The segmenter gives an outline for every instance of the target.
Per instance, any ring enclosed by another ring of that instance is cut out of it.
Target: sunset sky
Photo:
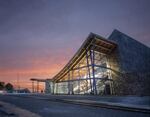
[[[0,0],[0,81],[10,82],[16,85],[17,77],[19,80],[19,84],[23,87],[30,87],[31,85],[29,79],[33,77],[42,78],[51,78],[58,73],[79,48],[90,32],[93,32],[107,38],[115,28],[123,32],[150,47],[150,0]]]

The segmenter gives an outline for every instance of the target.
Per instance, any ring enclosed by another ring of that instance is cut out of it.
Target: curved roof
[[[101,52],[102,53],[106,54],[110,54],[114,49],[117,45],[116,43],[110,40],[108,40],[96,34],[92,33],[89,34],[89,35],[82,45],[76,53],[72,58],[59,73],[55,75],[52,79],[52,80],[56,82],[56,81],[60,79],[68,73],[82,58],[86,53],[86,51],[90,50],[90,49]]]

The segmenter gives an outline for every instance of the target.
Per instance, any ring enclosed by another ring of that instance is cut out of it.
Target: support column
[[[78,73],[79,77],[78,82],[78,94],[80,94],[80,77],[81,79],[80,73],[80,69],[78,69]],[[80,68],[80,63],[79,66]]]
[[[91,76],[90,71],[88,58],[88,51],[86,49],[86,58],[87,62],[88,74],[90,79],[90,83],[91,93],[93,91],[92,88]]]
[[[74,94],[74,84],[72,80],[71,87],[71,94]],[[73,77],[74,71],[75,70],[72,70],[72,74],[71,78],[73,81],[73,79],[74,75]]]
[[[94,95],[97,95],[97,90],[95,78],[95,71],[94,67],[95,63],[95,55],[94,50],[90,50],[90,55],[92,68],[93,82],[93,89],[94,93],[93,91]]]
[[[34,93],[34,81],[32,81],[32,93]]]
[[[53,87],[53,94],[55,94],[55,82],[52,83]]]
[[[37,80],[37,94],[39,91],[39,82]]]
[[[58,83],[54,84],[56,85],[56,94],[58,94]]]
[[[68,93],[70,96],[71,92],[69,91],[71,91],[70,87],[71,89],[70,84],[70,70],[68,73]]]

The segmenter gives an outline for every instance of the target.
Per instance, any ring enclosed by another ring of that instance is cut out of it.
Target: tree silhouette
[[[5,87],[5,83],[4,82],[0,82],[0,90],[3,90]]]
[[[5,86],[5,89],[9,91],[12,91],[13,89],[13,85],[11,83],[7,83]]]

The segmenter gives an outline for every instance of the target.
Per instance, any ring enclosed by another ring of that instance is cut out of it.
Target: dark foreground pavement
[[[34,96],[30,95],[0,95],[0,101],[1,101],[13,104],[14,105],[17,107],[27,110],[31,112],[39,115],[43,117],[132,117],[136,116],[137,117],[150,117],[150,114],[148,113],[136,112],[119,110],[115,109],[111,109],[105,108],[95,107],[80,105],[71,104],[67,103],[58,102],[46,99],[49,98],[54,98],[58,97],[58,96],[54,97],[56,96],[37,95]],[[71,99],[79,99],[79,97],[72,96]],[[63,96],[59,96],[60,97],[58,98],[64,98]],[[88,99],[91,98],[90,96],[86,98]],[[95,100],[99,98],[97,97],[95,97]],[[67,98],[65,95],[65,100]],[[39,98],[34,98],[34,97],[38,97]],[[29,117],[31,116],[26,116]]]

